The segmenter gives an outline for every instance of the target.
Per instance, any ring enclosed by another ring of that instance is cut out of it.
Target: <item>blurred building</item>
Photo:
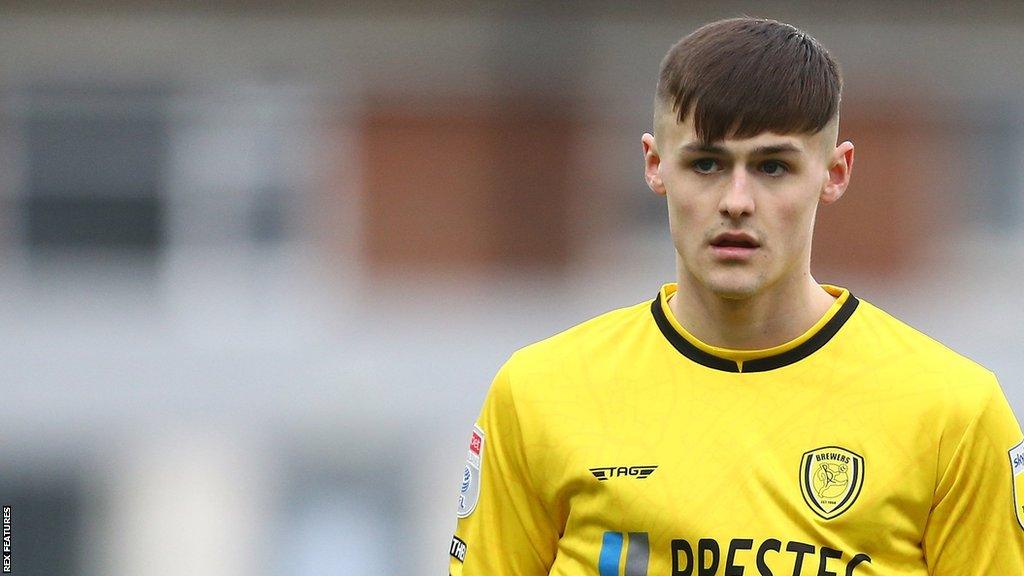
[[[157,2],[101,2],[71,10],[57,2],[6,2],[0,24],[0,320],[9,336],[0,355],[0,504],[13,507],[14,573],[70,575],[435,573],[444,570],[466,437],[494,371],[513,350],[604,311],[648,299],[675,274],[663,203],[644,186],[639,138],[648,127],[659,60],[673,42],[706,21],[741,14],[770,16],[804,27],[835,53],[846,75],[842,136],[857,144],[853,184],[841,203],[821,211],[813,268],[818,279],[843,285],[996,371],[1017,414],[1024,415],[1024,313],[1012,300],[1024,267],[1024,6],[1009,2],[964,10],[958,3],[883,3],[821,9],[813,2],[569,7],[397,2],[362,9],[341,4],[219,1],[198,9]]]

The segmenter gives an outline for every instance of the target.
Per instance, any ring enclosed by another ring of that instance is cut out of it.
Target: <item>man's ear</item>
[[[852,171],[854,156],[854,145],[848,141],[844,141],[835,148],[830,157],[828,169],[828,179],[820,196],[821,203],[825,205],[830,204],[838,200],[844,193],[849,184]]]
[[[642,143],[645,165],[645,179],[648,186],[653,192],[663,196],[667,193],[660,172],[660,157],[658,153],[654,136],[649,133],[644,133],[642,137]]]

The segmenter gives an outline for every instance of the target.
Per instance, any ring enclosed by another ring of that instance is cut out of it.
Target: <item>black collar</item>
[[[852,315],[860,302],[851,294],[831,319],[807,340],[792,349],[775,355],[742,362],[742,373],[757,372],[770,370],[788,365],[803,359],[818,350],[832,338]],[[652,302],[651,311],[657,325],[666,339],[682,354],[691,360],[709,368],[729,372],[740,372],[740,362],[716,356],[698,348],[676,331],[662,309],[660,292]]]

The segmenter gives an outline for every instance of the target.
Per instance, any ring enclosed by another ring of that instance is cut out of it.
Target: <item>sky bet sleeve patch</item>
[[[469,516],[474,510],[479,499],[482,461],[484,446],[484,433],[479,426],[474,426],[467,454],[467,461],[460,488],[457,517],[462,518]]]
[[[1015,513],[1020,525],[1024,530],[1024,442],[1021,443],[1009,450],[1009,456],[1011,468]]]

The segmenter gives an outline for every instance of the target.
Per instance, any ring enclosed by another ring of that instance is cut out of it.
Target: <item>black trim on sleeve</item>
[[[794,363],[812,354],[826,344],[839,330],[851,316],[860,302],[851,293],[836,314],[819,330],[807,340],[789,351],[759,359],[742,362],[742,372],[760,372],[774,369]],[[652,303],[651,309],[655,322],[666,339],[682,354],[691,360],[706,367],[727,372],[740,372],[740,363],[733,360],[719,357],[702,350],[687,340],[674,328],[662,309],[660,292]]]

